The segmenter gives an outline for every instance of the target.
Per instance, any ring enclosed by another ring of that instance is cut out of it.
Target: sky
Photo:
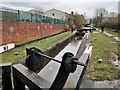
[[[3,6],[12,8],[22,10],[26,10],[26,11],[31,9],[34,8],[38,8],[42,10],[44,12],[53,8],[56,9],[69,13],[72,11],[76,12],[80,14],[82,14],[86,17],[84,18],[93,18],[95,14],[95,10],[99,8],[104,8],[108,10],[108,12],[114,12],[118,13],[118,4],[119,0],[44,0],[44,3],[43,0],[19,0],[21,1],[15,0],[2,0],[0,6]]]

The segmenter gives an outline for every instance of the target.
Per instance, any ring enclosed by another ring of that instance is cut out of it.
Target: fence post
[[[36,23],[37,21],[37,13],[35,14],[36,16]]]
[[[24,83],[22,83],[15,75],[14,78],[14,90],[25,90],[25,86]]]
[[[18,21],[20,21],[20,11],[18,9]]]
[[[14,86],[14,90],[25,90],[25,86],[23,82],[22,81],[21,82],[19,78],[18,80],[17,74],[18,76],[17,70],[16,72],[15,68],[11,68],[13,69],[13,80]],[[21,77],[21,79],[22,79],[22,78]]]
[[[11,75],[11,63],[2,63],[0,66],[1,68],[2,66],[2,82],[3,90],[12,90],[12,86]]]
[[[32,21],[32,12],[31,14],[31,23]]]

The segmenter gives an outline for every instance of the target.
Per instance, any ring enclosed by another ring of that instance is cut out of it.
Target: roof
[[[51,9],[45,12],[45,13],[53,10],[61,12],[66,14],[70,14],[63,11],[55,9]]]
[[[45,13],[39,10],[33,9],[32,9],[28,11],[32,12],[43,13]]]

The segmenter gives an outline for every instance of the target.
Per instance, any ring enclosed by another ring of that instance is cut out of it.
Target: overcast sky
[[[45,11],[49,10],[53,8],[64,11],[68,13],[72,12],[70,11],[79,12],[77,13],[85,15],[86,18],[90,18],[94,16],[94,13],[97,8],[105,8],[110,12],[114,12],[118,13],[118,1],[120,0],[58,0],[60,1],[56,0],[44,0],[44,3],[43,0],[19,0],[21,1],[15,0],[4,0],[1,5],[4,6],[16,9],[23,10],[29,10],[33,8],[39,8],[43,10],[44,11]]]

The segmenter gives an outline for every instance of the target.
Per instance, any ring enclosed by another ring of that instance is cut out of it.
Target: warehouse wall
[[[2,24],[0,28],[1,29],[3,30],[0,30],[1,38],[2,36],[2,41],[0,41],[0,44],[5,44],[19,41],[24,40],[31,38],[37,37],[40,36],[49,34],[55,32],[61,31],[65,29],[68,29],[69,27],[69,25],[67,24],[60,24],[44,23],[37,22],[23,21],[18,21],[8,20],[4,20],[3,19]]]

